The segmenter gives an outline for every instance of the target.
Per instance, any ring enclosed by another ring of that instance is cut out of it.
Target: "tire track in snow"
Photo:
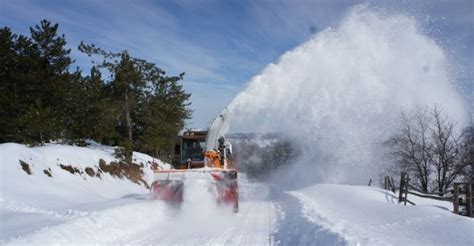
[[[276,223],[276,230],[271,234],[275,245],[345,245],[348,243],[337,234],[334,233],[327,230],[318,224],[310,221],[302,214],[303,206],[297,198],[286,193],[281,193],[278,199],[278,203],[279,211]]]
[[[168,218],[167,222],[153,225],[145,231],[139,235],[136,235],[135,240],[130,241],[133,244],[150,245],[268,245],[268,230],[269,232],[268,218],[270,211],[268,209],[268,201],[243,201],[241,204],[241,209],[238,214],[234,214],[230,211],[226,214],[222,214],[218,211],[214,214],[210,212],[207,222],[198,221],[194,218],[182,219],[184,218]],[[189,223],[183,230],[183,223]]]
[[[153,225],[145,231],[135,237],[131,242],[132,244],[145,245],[252,245],[267,245],[271,226],[269,222],[271,213],[272,203],[266,195],[262,197],[261,186],[257,190],[257,185],[250,184],[242,185],[242,193],[239,213],[233,214],[230,207],[217,207],[214,201],[203,201],[205,206],[196,202],[198,201],[185,202],[176,216],[168,218],[166,222]],[[257,191],[258,194],[248,194]]]

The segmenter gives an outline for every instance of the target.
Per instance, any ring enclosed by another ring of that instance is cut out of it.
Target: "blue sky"
[[[90,0],[74,1],[46,1],[0,0],[0,26],[8,26],[16,33],[28,34],[28,27],[37,23],[44,18],[60,24],[60,32],[65,34],[77,65],[87,71],[90,66],[90,60],[76,50],[79,42],[93,43],[103,48],[114,51],[127,50],[134,56],[143,58],[156,63],[171,75],[186,72],[184,83],[186,90],[192,93],[192,107],[195,111],[192,119],[188,122],[188,126],[205,128],[209,123],[245,85],[251,77],[258,74],[267,64],[277,61],[280,55],[307,40],[316,32],[338,23],[351,6],[368,1],[337,0],[306,1],[302,0],[207,1],[199,0],[153,1]],[[474,1],[369,1],[370,6],[396,12],[403,12],[415,16],[425,28],[426,33],[434,38],[460,66],[456,75],[457,84],[468,101],[473,105],[474,51]]]

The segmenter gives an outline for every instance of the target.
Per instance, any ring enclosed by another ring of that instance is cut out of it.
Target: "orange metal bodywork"
[[[172,170],[156,170],[154,173],[162,176],[168,176],[168,178],[161,178],[154,181],[151,186],[151,199],[162,200],[172,204],[180,204],[184,201],[183,192],[185,184],[186,176],[201,175],[200,178],[204,177],[207,180],[209,180],[209,184],[215,187],[215,192],[217,204],[231,205],[234,212],[238,212],[238,199],[239,201],[238,191],[237,170],[233,169],[209,168],[202,169]],[[169,176],[180,177],[185,177],[182,179],[175,179],[169,178]]]
[[[223,168],[222,162],[221,160],[221,156],[218,152],[214,151],[205,151],[204,154],[205,160],[207,160],[207,165],[209,165],[209,167],[218,168]]]

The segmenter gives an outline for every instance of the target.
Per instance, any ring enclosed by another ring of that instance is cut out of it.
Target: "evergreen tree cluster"
[[[58,33],[58,24],[53,24],[46,20],[42,20],[39,25],[30,28],[30,37],[13,33],[9,27],[0,28],[0,142],[16,142],[30,144],[41,144],[54,140],[63,140],[74,143],[80,143],[90,139],[103,144],[123,146],[125,160],[131,163],[133,150],[144,152],[164,159],[172,153],[177,133],[184,125],[184,121],[190,118],[192,112],[188,108],[190,94],[185,92],[180,82],[183,78],[184,72],[178,76],[169,76],[154,64],[142,59],[132,57],[125,51],[114,53],[105,51],[95,46],[81,43],[79,50],[97,60],[87,76],[78,67],[72,68],[75,61],[70,57],[71,50],[66,48],[66,37]]]

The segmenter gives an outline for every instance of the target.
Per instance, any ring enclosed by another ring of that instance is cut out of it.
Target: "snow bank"
[[[12,143],[0,144],[0,213],[1,219],[0,226],[0,240],[11,236],[20,235],[29,230],[55,224],[86,215],[91,208],[90,204],[94,203],[93,209],[97,209],[97,204],[132,194],[145,194],[149,192],[145,186],[136,184],[125,178],[121,179],[104,172],[100,174],[100,178],[95,176],[91,177],[84,171],[87,166],[97,171],[100,158],[108,163],[118,160],[114,156],[114,148],[95,144],[88,147],[82,147],[54,144],[50,144],[40,147],[28,147],[24,145]],[[153,175],[150,166],[153,158],[147,155],[134,152],[134,163],[143,164],[144,180],[151,183]],[[83,172],[71,174],[58,165],[70,165]],[[26,163],[31,175],[26,173],[19,161]],[[169,169],[170,165],[157,160],[160,166],[165,169]],[[45,170],[52,176],[46,175]]]
[[[397,197],[393,193],[377,188],[370,187],[326,184],[322,184],[291,192],[289,193],[298,198],[303,205],[303,212],[309,221],[320,225],[333,233],[338,234],[350,244],[375,245],[474,245],[474,220],[469,218],[456,215],[451,212],[446,203],[440,205],[439,202],[421,198],[417,199],[420,205],[414,206],[405,206],[397,204]]]
[[[0,145],[1,202],[3,206],[10,201],[17,201],[32,205],[48,208],[65,205],[69,203],[84,203],[119,197],[127,194],[139,192],[146,192],[146,188],[130,182],[129,180],[113,177],[106,173],[101,173],[101,177],[91,177],[85,173],[79,174],[71,174],[59,166],[60,164],[73,166],[82,171],[87,167],[97,170],[100,158],[109,163],[118,159],[114,157],[114,147],[96,145],[89,147],[82,147],[52,144],[40,147],[31,148],[21,144],[7,143]],[[150,168],[150,164],[153,158],[147,155],[134,152],[134,162],[143,164],[144,177],[149,183],[152,178],[152,172]],[[23,170],[20,164],[20,160],[28,164],[31,174],[30,176]],[[158,162],[164,168],[170,168],[169,164]],[[46,169],[52,177],[45,175]],[[62,203],[57,204],[58,200]]]
[[[32,244],[90,244],[98,245],[113,242],[118,243],[124,240],[128,240],[138,231],[144,230],[161,221],[166,216],[165,212],[164,203],[154,202],[148,202],[146,203],[132,203],[114,208],[92,213],[88,216],[69,221],[59,226],[50,227],[46,227],[28,236],[19,238],[8,243],[29,245]]]

